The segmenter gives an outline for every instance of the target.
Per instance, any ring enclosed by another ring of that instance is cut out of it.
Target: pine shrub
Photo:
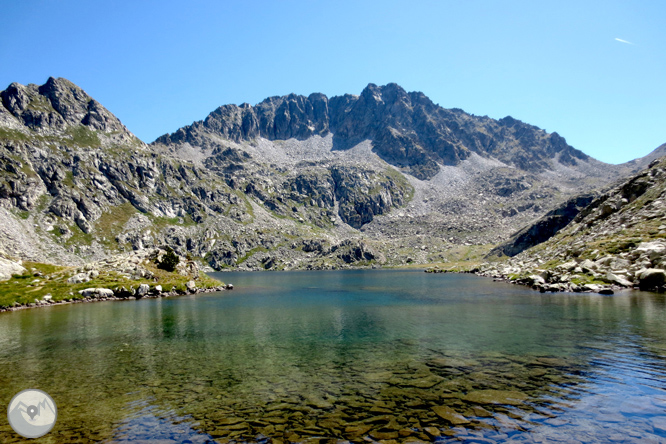
[[[157,268],[165,270],[169,272],[173,272],[176,268],[180,261],[179,256],[174,253],[173,249],[167,246],[165,249],[166,253],[162,258],[162,259],[157,261]]]

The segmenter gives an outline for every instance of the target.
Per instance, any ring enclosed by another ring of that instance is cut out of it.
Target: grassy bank
[[[149,279],[145,278],[133,279],[118,271],[112,270],[100,270],[98,276],[86,282],[73,284],[68,282],[68,278],[75,273],[77,267],[66,267],[34,262],[23,262],[27,272],[21,275],[15,275],[10,279],[0,283],[0,309],[5,309],[13,306],[34,304],[38,301],[42,301],[46,295],[50,295],[53,302],[84,299],[78,291],[90,288],[105,288],[115,291],[123,287],[129,291],[137,288],[142,284],[147,284],[152,290],[158,285],[162,287],[162,291],[167,292],[174,290],[179,293],[187,293],[186,284],[193,279],[198,289],[208,289],[223,286],[223,283],[199,271],[197,276],[185,276],[175,272],[169,272],[159,269],[153,264],[148,263],[143,266],[155,276]]]
[[[492,249],[493,245],[473,245],[467,246],[459,245],[451,248],[441,253],[443,260],[439,261],[432,261],[425,263],[412,263],[389,268],[411,269],[415,268],[420,269],[436,268],[448,271],[455,272],[468,271],[477,267],[481,264],[488,261],[485,257],[488,252]]]

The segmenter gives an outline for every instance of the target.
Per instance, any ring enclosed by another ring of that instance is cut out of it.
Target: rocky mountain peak
[[[29,130],[41,134],[58,134],[68,128],[74,128],[82,125],[96,131],[100,131],[104,133],[116,133],[117,138],[129,140],[134,138],[117,118],[99,103],[93,99],[82,89],[67,79],[50,77],[45,84],[39,86],[32,84],[25,86],[18,83],[13,83],[5,90],[0,92],[0,123],[4,123],[9,127],[20,130]]]
[[[399,102],[402,102],[408,104],[410,100],[408,93],[396,83],[390,83],[384,86],[378,86],[372,83],[370,83],[362,92],[360,96],[361,99],[372,100],[378,103],[384,104],[389,107]]]
[[[11,84],[0,96],[0,241],[9,253],[29,259],[77,263],[83,258],[100,259],[113,252],[169,245],[180,254],[197,256],[215,268],[238,267],[253,269],[329,268],[353,264],[424,262],[441,259],[458,246],[480,246],[505,240],[507,235],[547,212],[568,197],[620,177],[621,171],[591,159],[568,145],[563,138],[509,117],[499,120],[475,116],[458,109],[444,109],[419,92],[408,92],[396,84],[369,85],[358,95],[327,96],[319,93],[270,97],[255,105],[222,105],[203,119],[160,138],[147,148],[122,126],[119,120],[77,86],[64,79],[51,78],[43,86]]]
[[[52,108],[59,113],[69,124],[77,124],[81,122],[87,113],[89,103],[92,99],[80,88],[69,81],[61,78],[57,79],[50,77],[45,84],[38,88],[39,93],[50,101]]]
[[[161,137],[154,143],[170,146],[186,143],[204,149],[219,146],[219,135],[236,143],[261,138],[269,140],[307,139],[332,133],[335,150],[346,150],[366,140],[371,141],[374,152],[385,161],[422,180],[429,180],[438,173],[442,165],[455,166],[475,153],[484,158],[495,159],[514,167],[534,173],[557,170],[557,164],[577,167],[589,173],[590,167],[598,169],[600,164],[569,145],[556,133],[549,134],[543,130],[508,116],[500,120],[470,115],[459,109],[447,110],[435,104],[421,92],[408,92],[395,83],[379,86],[370,82],[358,96],[349,94],[328,98],[318,92],[307,97],[293,94],[268,98],[253,107],[246,104],[241,106],[227,105],[220,107],[203,120]]]

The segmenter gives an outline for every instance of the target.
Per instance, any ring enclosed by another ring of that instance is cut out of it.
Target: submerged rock
[[[476,390],[478,391],[473,391],[464,396],[463,400],[469,402],[479,404],[487,404],[510,405],[516,406],[522,404],[528,397],[524,393],[516,391],[494,390]]]
[[[458,413],[450,407],[446,406],[436,406],[431,408],[438,416],[445,420],[454,425],[460,425],[469,423],[470,421],[462,415]]]

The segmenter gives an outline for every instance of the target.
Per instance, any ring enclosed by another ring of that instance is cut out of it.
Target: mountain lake
[[[168,298],[62,305],[0,314],[0,398],[5,406],[22,389],[35,388],[47,392],[55,400],[59,414],[54,429],[35,443],[225,443],[230,442],[289,443],[379,442],[548,443],[666,443],[666,297],[662,294],[628,291],[609,296],[565,293],[543,294],[522,287],[465,274],[427,274],[420,270],[353,270],[296,272],[216,273],[212,275],[235,286],[234,291]],[[23,442],[4,419],[0,422],[0,442]]]

